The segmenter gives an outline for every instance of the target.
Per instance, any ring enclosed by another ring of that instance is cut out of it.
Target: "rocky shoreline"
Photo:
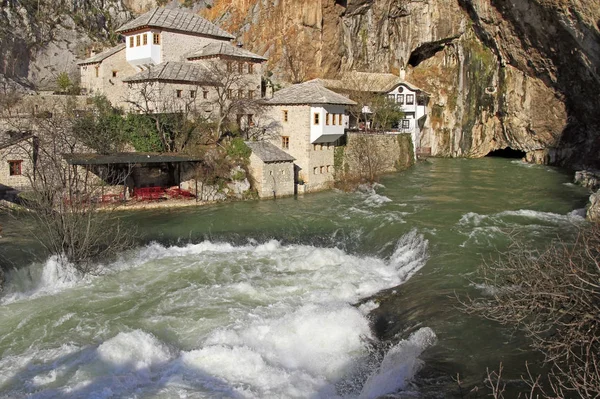
[[[592,193],[589,198],[589,203],[586,209],[586,215],[587,219],[593,222],[600,222],[600,170],[583,170],[575,172],[575,183],[587,188],[592,191]]]

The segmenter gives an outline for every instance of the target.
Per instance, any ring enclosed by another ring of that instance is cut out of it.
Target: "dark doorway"
[[[524,151],[518,150],[513,149],[509,147],[506,148],[497,150],[489,152],[487,156],[488,157],[499,157],[504,158],[519,159],[523,158],[527,155]]]

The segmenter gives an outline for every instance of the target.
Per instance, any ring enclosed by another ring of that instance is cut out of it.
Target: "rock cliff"
[[[429,132],[423,136],[422,146],[431,147],[434,155],[479,157],[505,147],[522,150],[530,161],[583,166],[599,165],[600,102],[594,100],[600,92],[600,8],[596,0],[315,0],[308,1],[280,0],[215,0],[211,8],[204,11],[205,15],[239,34],[239,38],[247,47],[270,56],[272,70],[291,80],[301,80],[319,76],[333,76],[340,71],[357,70],[398,73],[401,68],[407,69],[407,78],[431,94]],[[299,71],[290,76],[291,69]]]
[[[44,89],[54,89],[57,75],[64,72],[70,73],[75,79],[78,75],[75,65],[77,60],[86,58],[92,48],[113,44],[118,40],[113,31],[132,16],[122,0],[48,0],[32,1],[0,0],[0,77],[9,79],[27,86]]]

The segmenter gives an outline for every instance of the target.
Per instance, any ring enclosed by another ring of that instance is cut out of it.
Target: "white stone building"
[[[266,58],[230,44],[234,36],[196,14],[178,9],[168,9],[158,7],[123,25],[117,32],[123,35],[124,43],[80,62],[81,86],[85,94],[101,94],[106,96],[113,105],[120,106],[129,111],[139,112],[140,95],[147,97],[149,90],[153,95],[149,108],[156,112],[171,112],[192,106],[199,107],[210,114],[211,109],[203,106],[215,101],[222,93],[217,93],[215,87],[223,87],[223,79],[236,80],[225,89],[227,98],[261,98],[261,86],[262,66]]]
[[[423,131],[427,128],[427,107],[429,99],[429,94],[394,74],[386,73],[377,73],[357,72],[353,71],[341,75],[340,79],[335,80],[327,79],[316,79],[311,81],[341,93],[362,92],[385,96],[390,101],[397,104],[403,113],[403,117],[392,130],[394,132],[411,134],[414,145],[418,147]],[[364,106],[362,110],[365,117],[360,121],[354,119],[349,122],[351,129],[361,130],[369,121],[369,116],[372,112],[368,106]]]
[[[334,152],[336,141],[344,135],[348,122],[346,107],[357,103],[316,83],[308,82],[291,86],[276,92],[265,104],[268,108],[267,114],[281,126],[280,135],[271,142],[295,158],[295,182],[303,186],[300,190],[308,192],[326,189],[332,187],[334,180]]]

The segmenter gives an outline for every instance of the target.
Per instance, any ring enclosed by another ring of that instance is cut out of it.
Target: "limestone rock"
[[[586,213],[587,219],[593,222],[600,222],[600,190],[590,196],[589,200],[589,204]]]
[[[575,183],[582,185],[584,187],[588,188],[593,191],[600,189],[600,170],[584,170],[575,172],[575,180],[574,178]]]
[[[245,198],[249,191],[250,191],[251,187],[250,183],[247,178],[242,179],[244,180],[239,181],[235,181],[228,183],[228,186],[231,191],[232,195],[239,199],[241,199]]]

